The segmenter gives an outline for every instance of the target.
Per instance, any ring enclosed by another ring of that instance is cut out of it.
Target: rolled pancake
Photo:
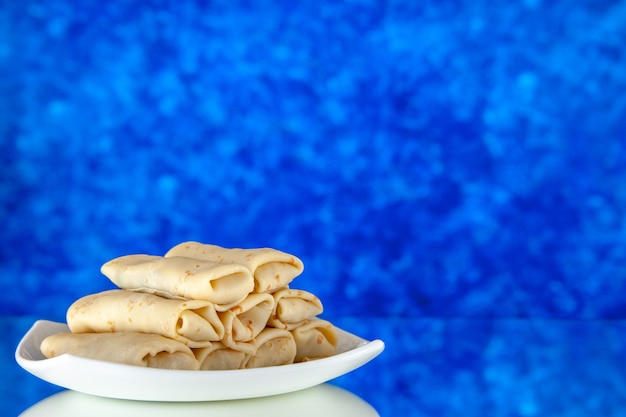
[[[333,325],[329,322],[325,320],[314,318],[305,322],[291,331],[297,347],[297,353],[295,358],[295,362],[299,362],[331,356],[335,353],[338,341],[338,335]]]
[[[127,290],[110,290],[80,298],[71,305],[66,314],[68,326],[73,333],[131,332],[153,333],[158,334],[184,343],[191,347],[199,347],[210,346],[211,341],[220,341],[224,335],[224,327],[215,309],[215,305],[209,301],[197,300],[178,300],[164,298],[153,294],[143,293]]]
[[[49,359],[66,353],[87,358],[138,366],[165,369],[188,370],[195,370],[199,369],[199,364],[190,348],[182,343],[160,335],[131,332],[103,333],[87,333],[77,334],[66,332],[51,335],[44,339],[40,346],[42,354]]]
[[[255,282],[254,293],[272,292],[288,284],[296,277],[301,274],[304,268],[302,261],[293,255],[271,248],[257,248],[251,249],[225,248],[215,245],[190,241],[176,245],[166,253],[164,257],[180,256],[227,264],[236,264],[244,266],[252,272]]]
[[[293,335],[287,330],[271,328],[266,328],[255,339],[257,348],[254,354],[250,356],[244,366],[246,369],[253,368],[259,368],[263,367],[284,365],[293,363],[296,356],[297,349]]]
[[[147,255],[127,255],[112,260],[104,264],[101,268],[102,273],[120,288],[157,294],[169,298],[196,299],[209,301],[219,305],[224,304],[229,304],[241,301],[254,289],[254,279],[250,271],[245,266],[234,264],[221,264],[209,261],[180,257],[166,257]]]
[[[243,365],[248,359],[249,353],[239,350],[232,349],[220,342],[213,342],[210,347],[197,348],[192,350],[200,365],[200,370],[228,370],[241,369]],[[254,351],[254,349],[246,350],[247,351]]]
[[[301,325],[305,321],[319,315],[323,312],[323,307],[319,298],[313,294],[303,290],[284,288],[272,294],[275,301],[275,306],[267,325],[272,327],[290,330]]]
[[[274,298],[269,294],[250,294],[242,302],[232,306],[227,311],[217,311],[224,327],[224,337],[222,341],[227,346],[237,349],[241,349],[239,342],[251,342],[266,326],[274,308]]]

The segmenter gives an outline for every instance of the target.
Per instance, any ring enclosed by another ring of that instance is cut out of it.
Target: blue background
[[[626,2],[620,1],[379,1],[314,2],[248,1],[2,1],[0,7],[0,171],[1,273],[0,312],[3,318],[44,318],[63,322],[66,309],[76,297],[113,287],[98,270],[103,262],[130,253],[162,254],[180,241],[195,240],[232,247],[274,247],[300,256],[306,271],[293,284],[317,294],[325,304],[324,316],[366,336],[387,338],[387,358],[401,358],[394,345],[406,323],[425,320],[535,320],[545,323],[626,319],[626,51]],[[345,379],[339,381],[361,393],[380,410],[390,410],[390,399],[372,395],[382,387]],[[392,388],[407,404],[417,397],[400,375]],[[381,358],[370,372],[397,365]],[[460,327],[454,337],[473,337],[471,327]],[[619,339],[611,353],[621,355],[624,340]],[[419,340],[419,323],[408,340]],[[626,383],[620,373],[618,386],[624,394]],[[379,323],[379,331],[363,323]]]

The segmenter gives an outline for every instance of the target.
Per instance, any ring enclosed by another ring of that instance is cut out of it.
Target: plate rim
[[[30,352],[27,343],[33,343],[30,348],[41,353],[34,338],[38,331],[45,330],[47,334],[57,333],[58,329],[67,324],[48,320],[36,320],[20,341],[15,351],[15,358],[18,364],[29,373],[43,380],[58,386],[80,392],[105,397],[134,400],[179,402],[229,400],[261,397],[291,392],[321,384],[350,372],[366,364],[384,351],[384,342],[379,339],[369,341],[335,326],[341,338],[350,337],[357,339],[357,346],[329,357],[306,362],[271,367],[236,370],[199,371],[195,370],[176,370],[147,368],[87,358],[69,354],[60,355],[54,358],[31,358],[24,355]],[[76,368],[77,366],[97,373],[126,375],[138,382],[148,378],[156,383],[160,380],[169,380],[192,384],[205,384],[209,382],[219,382],[222,387],[253,379],[258,379],[264,375],[267,379],[292,377],[300,375],[306,376],[292,381],[291,387],[285,387],[284,381],[280,389],[272,389],[272,384],[266,384],[251,391],[242,393],[232,392],[221,395],[196,395],[180,393],[166,397],[160,395],[121,393],[114,389],[107,392],[89,387],[84,388],[73,383],[68,383],[57,370],[66,367]]]

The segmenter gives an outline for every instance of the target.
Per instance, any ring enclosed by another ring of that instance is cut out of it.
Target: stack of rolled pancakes
[[[71,332],[49,335],[41,344],[41,352],[49,358],[65,353],[120,363],[158,368],[193,370],[231,370],[282,365],[330,356],[335,352],[338,340],[336,331],[332,324],[318,317],[324,311],[320,299],[310,292],[290,288],[288,284],[303,271],[303,264],[297,257],[271,248],[233,249],[195,242],[184,242],[170,249],[164,256],[130,255],[114,259],[102,265],[101,272],[120,288],[86,296],[74,302],[67,311],[67,322]]]

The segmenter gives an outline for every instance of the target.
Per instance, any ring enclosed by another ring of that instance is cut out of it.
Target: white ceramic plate
[[[39,347],[42,340],[50,334],[68,331],[67,324],[41,320],[36,322],[23,338],[16,349],[15,356],[19,365],[32,374],[50,383],[76,391],[104,397],[135,400],[180,402],[229,400],[261,397],[297,391],[317,385],[347,373],[367,363],[383,351],[384,343],[380,340],[368,341],[338,328],[339,338],[338,353],[330,357],[296,364],[244,370],[212,371],[189,371],[169,370],[139,367],[96,360],[66,354],[50,359],[44,358]]]

